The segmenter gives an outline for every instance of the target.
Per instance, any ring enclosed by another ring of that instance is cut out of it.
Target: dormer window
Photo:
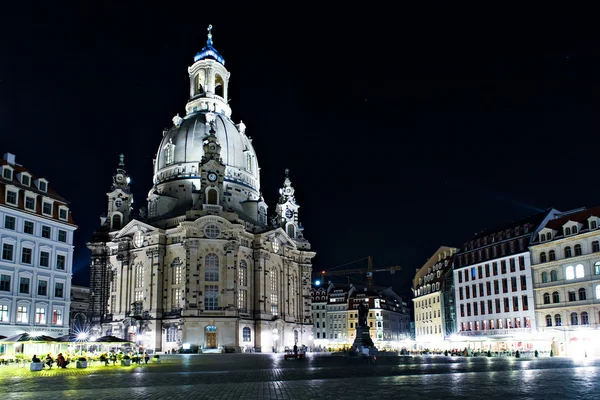
[[[12,180],[13,176],[13,171],[10,167],[6,166],[5,166],[2,171],[2,175],[4,179],[8,180]]]
[[[21,184],[25,186],[30,186],[31,181],[31,177],[27,174],[21,174]]]
[[[594,230],[597,229],[597,222],[596,220],[592,220],[590,223],[590,230]]]
[[[67,220],[68,218],[68,210],[66,207],[62,206],[60,206],[59,209],[59,218],[63,220]]]
[[[577,230],[577,226],[573,226],[572,229],[572,234],[576,234],[578,229]]]
[[[37,182],[37,186],[39,190],[43,192],[47,192],[47,181],[46,181],[43,179],[38,179]]]
[[[567,236],[571,234],[571,229],[570,227],[566,227],[565,230],[565,236]]]
[[[6,203],[12,205],[16,206],[18,203],[18,192],[14,190],[11,190],[7,189],[6,192]]]
[[[540,242],[542,242],[546,241],[546,235],[544,234],[540,234]]]
[[[44,201],[43,203],[42,210],[43,214],[50,215],[52,214],[52,204],[48,202]]]

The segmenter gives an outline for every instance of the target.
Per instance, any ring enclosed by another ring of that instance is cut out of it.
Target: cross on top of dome
[[[223,65],[225,64],[225,60],[217,51],[213,46],[212,35],[212,25],[209,25],[207,29],[208,32],[207,37],[207,42],[205,47],[201,51],[196,54],[194,58],[194,62],[207,58],[211,58],[215,60]]]

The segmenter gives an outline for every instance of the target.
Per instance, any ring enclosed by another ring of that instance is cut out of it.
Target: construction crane
[[[332,271],[328,272],[324,270],[315,273],[315,275],[321,275],[321,282],[325,282],[324,281],[325,276],[343,276],[355,274],[361,274],[366,273],[367,281],[367,287],[372,290],[373,286],[373,272],[379,272],[390,271],[391,274],[398,270],[402,270],[400,266],[395,266],[384,268],[373,269],[372,257],[368,255],[368,261],[367,268],[352,269]]]

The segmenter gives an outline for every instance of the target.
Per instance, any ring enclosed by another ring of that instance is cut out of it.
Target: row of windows
[[[434,310],[432,313],[432,311],[421,313],[416,314],[417,321],[418,320],[429,320],[436,317],[441,317],[441,310]]]
[[[16,319],[16,323],[30,324],[30,316],[29,307],[25,305],[18,305],[17,308]],[[48,323],[46,315],[48,310],[44,307],[35,307],[34,324],[45,325]],[[0,304],[0,323],[10,323],[10,307],[6,304]],[[59,309],[53,309],[51,317],[51,325],[63,325],[63,311]]]
[[[587,299],[587,294],[585,288],[580,288],[577,292],[572,290],[568,292],[568,301],[572,302],[573,301],[582,301]],[[552,304],[553,303],[560,303],[560,297],[559,292],[556,291],[551,294],[547,292],[543,294],[543,304],[551,304],[550,300],[552,296]],[[600,300],[600,284],[596,288],[595,298]]]
[[[583,254],[582,250],[582,246],[579,244],[575,244],[572,249],[571,246],[566,246],[563,251],[564,255],[564,258],[569,258],[573,256],[573,251],[575,256],[579,256]],[[555,250],[550,250],[547,255],[545,251],[540,253],[540,263],[544,263],[550,261],[556,261],[556,254]],[[600,252],[600,242],[596,240],[592,242],[592,252]]]
[[[482,249],[465,254],[456,255],[456,260],[455,262],[457,266],[464,266],[507,255],[525,251],[527,250],[528,241],[525,237],[520,239],[511,241],[507,243],[502,243],[499,245],[490,246]]]
[[[483,279],[485,269],[485,277],[490,277],[492,273],[495,277],[498,275],[498,262],[493,262],[490,269],[490,264],[480,265],[477,267],[468,268],[458,272],[458,279],[459,283],[463,283],[463,276],[465,282],[469,282],[469,275],[472,279],[470,280]],[[517,258],[509,258],[509,269],[511,273],[516,272]],[[521,255],[518,259],[519,271],[525,271],[525,257]],[[500,274],[507,274],[507,264],[506,260],[500,260]]]
[[[442,333],[442,326],[440,325],[436,325],[432,326],[427,326],[420,328],[417,329],[417,334],[422,335],[435,334]]]
[[[589,316],[587,312],[583,312],[579,315],[573,311],[570,315],[570,321],[572,326],[581,325],[589,325]],[[554,317],[554,326],[562,326],[562,318],[560,314],[556,314]],[[551,315],[545,315],[546,326],[549,327],[553,326],[553,319]]]
[[[1,253],[2,260],[10,261],[14,261],[14,244],[3,243],[2,248],[2,255]],[[21,252],[20,263],[27,265],[32,265],[33,248],[23,247]],[[50,267],[50,252],[41,250],[38,262],[39,267]],[[55,267],[58,270],[65,270],[66,266],[66,256],[61,254],[56,254]]]
[[[486,301],[482,301],[478,302],[460,304],[460,316],[462,317],[474,315],[476,316],[480,314],[485,316],[486,312]],[[497,313],[510,312],[511,310],[511,303],[510,298],[504,297],[502,300],[498,298],[491,300],[492,299],[487,300],[487,314]],[[512,311],[519,311],[519,305],[521,305],[523,311],[528,311],[528,299],[527,295],[521,295],[521,302],[519,302],[519,296],[512,296]]]
[[[13,171],[12,167],[6,166],[2,166],[2,176],[4,179],[12,181],[13,179]],[[20,183],[24,186],[30,187],[31,183],[31,175],[25,172],[20,172]],[[34,183],[38,189],[42,192],[47,192],[47,182],[43,179],[35,179]]]
[[[16,231],[16,218],[12,216],[5,215],[4,220],[4,229]],[[35,224],[31,221],[25,220],[23,223],[23,233],[34,235],[35,228]],[[52,228],[46,225],[42,225],[41,232],[41,238],[52,239]],[[60,242],[67,243],[67,231],[58,228],[57,240]]]
[[[472,298],[477,298],[477,284],[472,284],[471,286],[467,285],[459,288],[459,299],[462,300],[465,298],[470,299],[472,294]],[[490,296],[492,295],[492,282],[488,280],[485,284],[485,292],[484,289],[484,283],[479,283],[479,296],[482,297],[485,295]],[[518,281],[516,276],[510,277],[510,288],[512,292],[516,292],[518,289]],[[521,275],[519,280],[520,282],[520,291],[527,291],[527,282],[526,275]],[[502,293],[509,293],[508,277],[501,280],[502,284]],[[498,295],[500,292],[500,280],[494,280],[493,283],[494,288],[493,293]]]
[[[567,236],[574,235],[578,233],[578,228],[577,226],[573,226],[571,227],[565,227],[563,228],[564,236]],[[540,242],[548,241],[552,240],[552,234],[553,233],[549,232],[547,234],[545,233],[540,234]],[[590,230],[594,230],[598,228],[598,224],[596,220],[593,220],[589,222]]]
[[[6,192],[6,196],[5,200],[6,204],[14,206],[18,206],[18,192],[13,190],[7,189]],[[35,213],[36,211],[36,198],[31,196],[25,195],[25,199],[24,204],[25,209]],[[46,201],[42,201],[42,214],[52,217],[53,202]],[[59,219],[64,220],[68,220],[68,209],[63,206],[59,206]]]
[[[12,291],[11,284],[12,278],[10,275],[0,274],[0,291],[4,291],[8,292]],[[26,277],[21,277],[19,283],[19,293],[24,294],[30,294],[30,278]],[[38,281],[37,296],[47,296],[48,294],[47,289],[48,285],[48,281],[40,279]],[[55,282],[54,297],[59,298],[64,298],[64,288],[65,284],[62,282]]]
[[[531,328],[530,319],[529,317],[524,317],[522,322],[520,316],[513,319],[509,318],[504,319],[476,321],[466,322],[462,322],[460,327],[462,331],[482,331],[500,329],[510,329],[527,328]]]
[[[585,267],[581,264],[575,266],[567,266],[565,269],[565,279],[570,280],[584,278],[585,276]],[[558,275],[557,270],[552,270],[549,275],[547,271],[542,271],[541,276],[542,283],[548,283],[550,277],[550,282],[554,282],[558,281]],[[600,262],[596,262],[594,265],[594,275],[600,275]]]
[[[439,297],[433,297],[433,302],[431,298],[423,300],[416,301],[416,307],[425,307],[429,305],[430,306],[433,304],[441,302]]]

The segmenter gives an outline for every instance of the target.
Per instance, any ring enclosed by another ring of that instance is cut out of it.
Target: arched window
[[[581,325],[589,325],[589,317],[587,312],[582,312],[581,315]]]
[[[556,255],[554,250],[550,250],[549,253],[549,261],[552,261],[556,260]]]
[[[570,246],[567,246],[564,250],[564,256],[565,258],[569,258],[572,257],[572,251]]]
[[[136,266],[136,270],[135,285],[136,288],[140,288],[144,286],[143,263],[139,262]]]
[[[244,327],[242,331],[243,331],[243,341],[246,342],[250,342],[251,340],[251,331],[249,327]]]
[[[239,263],[238,276],[238,284],[242,286],[247,286],[247,264],[245,260],[241,260]]]
[[[270,296],[271,304],[271,312],[273,316],[278,315],[278,280],[277,271],[274,267],[270,272],[270,286],[271,292]]]
[[[546,325],[547,327],[551,327],[552,325],[552,319],[551,315],[546,315],[545,319],[546,321]]]
[[[552,270],[550,274],[550,278],[551,282],[556,282],[558,280],[557,276],[557,272],[556,270]]]
[[[166,342],[176,342],[177,340],[177,327],[172,325],[172,326],[169,327],[166,332]]]
[[[541,234],[540,237],[540,241],[543,242],[546,240],[546,236],[545,234]]]
[[[287,232],[286,232],[291,238],[295,238],[295,228],[293,224],[288,224],[286,228]]]
[[[576,256],[582,255],[582,248],[580,244],[576,244],[574,247],[575,255]]]
[[[597,286],[596,287],[596,299],[600,299],[600,285],[599,285]]]
[[[572,314],[571,312],[571,325],[576,326],[574,325],[578,325],[578,317],[577,313],[573,312]]]
[[[542,271],[541,277],[542,283],[547,283],[548,281],[548,274],[545,270],[543,273]]]
[[[173,161],[174,145],[171,143],[169,143],[165,145],[163,155],[164,153],[164,161],[165,165],[169,165],[173,163]]]
[[[212,282],[219,281],[219,260],[217,254],[211,253],[206,255],[205,260],[205,281],[210,281]]]
[[[215,77],[215,90],[214,92],[217,96],[224,97],[224,82],[222,77],[218,74]]]
[[[566,269],[565,273],[565,277],[567,280],[571,280],[575,278],[574,266],[568,266]]]
[[[584,266],[581,264],[577,264],[575,272],[576,278],[583,278],[584,276]]]
[[[572,229],[572,234],[576,234],[578,230],[577,226],[573,226]]]
[[[543,263],[547,262],[547,257],[545,252],[541,252],[540,255],[540,263]]]
[[[253,168],[252,167],[252,156],[248,151],[246,154],[246,170],[250,172],[252,172]]]
[[[565,236],[567,236],[571,234],[571,230],[570,227],[566,227],[568,228],[565,228]]]
[[[218,195],[217,190],[213,189],[209,189],[207,195],[207,204],[214,204],[214,205],[218,204]]]
[[[121,217],[119,214],[115,214],[112,218],[112,228],[115,229],[120,229],[121,227]]]
[[[200,70],[196,77],[195,81],[196,85],[196,94],[201,94],[205,92],[205,72],[204,70]]]
[[[554,291],[552,295],[553,301],[553,303],[559,303],[560,301],[559,293],[556,290],[555,293]]]
[[[544,304],[550,304],[550,294],[548,293],[544,293],[543,298],[543,300]]]
[[[590,227],[592,230],[597,229],[597,221],[591,221],[590,226]]]
[[[580,288],[578,291],[579,300],[582,301],[582,300],[586,300],[586,292],[585,288]]]
[[[562,319],[560,315],[561,314],[556,314],[554,318],[555,320],[555,326],[562,326]]]
[[[596,240],[592,242],[592,252],[599,252],[600,250],[600,242]]]

